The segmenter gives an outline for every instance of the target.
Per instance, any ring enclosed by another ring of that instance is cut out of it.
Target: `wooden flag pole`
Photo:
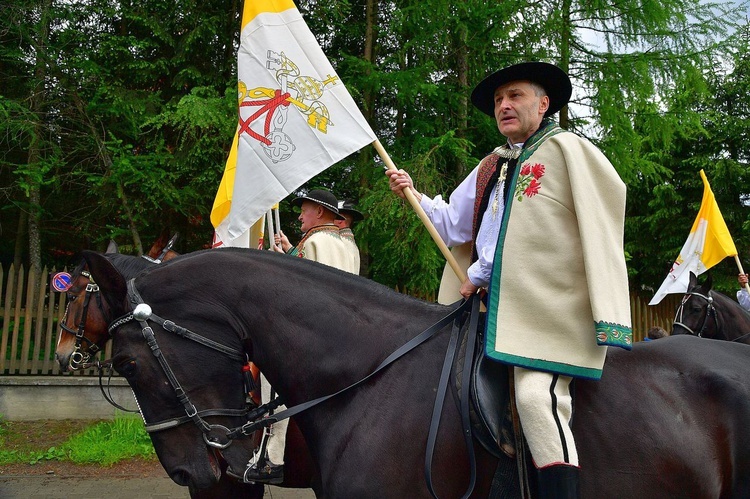
[[[275,232],[275,236],[276,235],[280,234],[281,230],[280,229],[280,223],[279,204],[277,203],[272,207],[272,211],[274,212]]]
[[[405,189],[404,192],[407,199],[425,226],[438,247],[456,275],[462,283],[466,280],[466,275],[464,271],[457,262],[447,246],[422,208],[411,189]],[[372,144],[385,164],[388,169],[398,170],[397,168],[377,138]]]
[[[274,228],[273,219],[272,209],[269,209],[266,214],[267,223],[267,231],[269,235],[268,238],[269,244],[269,248],[275,244],[274,236],[276,232]]]
[[[737,254],[734,257],[740,274],[744,274],[745,273],[743,269],[742,265]],[[746,283],[745,284],[744,288],[749,294],[750,292],[750,284]]]

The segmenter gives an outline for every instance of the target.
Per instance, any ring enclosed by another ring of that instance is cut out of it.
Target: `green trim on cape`
[[[598,345],[605,346],[613,346],[625,348],[629,350],[632,348],[632,328],[603,321],[595,322],[595,327],[597,342]]]
[[[525,357],[502,353],[486,347],[485,352],[486,356],[494,360],[508,364],[532,370],[550,372],[564,375],[576,378],[583,378],[595,380],[599,380],[602,375],[602,369],[586,368],[584,367],[538,359],[532,359]]]

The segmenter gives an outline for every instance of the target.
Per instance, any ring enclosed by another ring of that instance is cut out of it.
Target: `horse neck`
[[[371,281],[298,259],[262,252],[230,249],[192,253],[151,271],[136,280],[137,287],[156,314],[203,334],[229,341],[242,341],[251,357],[278,392],[286,397],[289,404],[329,394],[354,382],[371,372],[387,355],[448,313],[447,307],[431,304],[402,295]]]
[[[126,255],[118,253],[112,253],[105,255],[112,264],[122,275],[125,280],[128,280],[135,277],[144,270],[155,266],[156,264],[144,258],[130,255]]]
[[[720,293],[714,292],[711,294],[717,302],[720,303],[720,307],[716,307],[716,311],[720,329],[726,340],[731,341],[737,340],[737,341],[750,344],[750,313],[744,310],[740,305],[730,298]]]
[[[387,356],[447,313],[444,307],[419,301],[391,291],[367,281],[342,276],[344,283],[330,282],[334,276],[326,275],[322,281],[329,280],[323,291],[314,275],[304,286],[301,282],[297,288],[313,286],[319,289],[312,298],[300,289],[286,294],[283,305],[278,303],[270,307],[277,310],[266,314],[257,314],[251,332],[255,359],[267,378],[278,386],[280,394],[286,392],[292,403],[311,399],[345,387],[370,373]]]

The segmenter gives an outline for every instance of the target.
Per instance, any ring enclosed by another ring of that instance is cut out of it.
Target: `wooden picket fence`
[[[0,265],[0,375],[60,375],[60,368],[54,357],[59,330],[58,324],[65,312],[66,302],[66,294],[55,292],[50,286],[50,277],[56,273],[56,269],[49,270],[45,267],[40,274],[20,267],[17,272],[12,263],[7,271]],[[79,376],[90,376],[98,374],[94,368],[73,374]],[[108,358],[111,353],[110,344],[100,356]]]
[[[60,370],[54,356],[59,329],[58,324],[65,312],[66,294],[55,292],[50,286],[50,277],[57,271],[45,269],[38,275],[32,270],[27,271],[22,267],[16,272],[12,264],[6,273],[0,265],[0,375],[59,375]],[[660,326],[670,332],[675,309],[681,295],[669,295],[657,306],[647,306],[650,297],[632,292],[631,297],[631,311],[635,341],[643,340],[651,326]],[[81,376],[90,376],[98,374],[94,368],[74,374]],[[108,358],[111,354],[111,344],[108,344],[100,358]]]

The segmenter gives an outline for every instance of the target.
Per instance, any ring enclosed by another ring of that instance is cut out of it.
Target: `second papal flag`
[[[271,207],[321,171],[375,140],[375,136],[291,0],[245,0],[238,60],[238,96],[239,114],[234,164],[231,154],[212,210],[211,219],[219,239],[227,244],[244,233]]]
[[[687,289],[691,272],[698,276],[728,256],[737,256],[737,250],[719,209],[705,173],[701,169],[700,173],[704,186],[704,190],[700,209],[685,243],[665,280],[648,305],[656,305],[669,293],[685,293]]]

